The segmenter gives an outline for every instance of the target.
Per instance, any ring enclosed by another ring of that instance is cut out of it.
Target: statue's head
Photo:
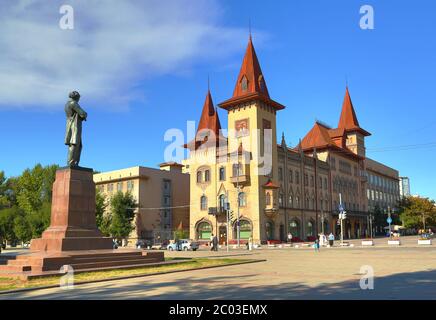
[[[73,99],[75,101],[79,101],[80,97],[80,96],[79,92],[75,91],[73,91],[69,93],[69,98]]]

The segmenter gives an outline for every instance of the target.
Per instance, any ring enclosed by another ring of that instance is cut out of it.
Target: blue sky
[[[186,120],[198,121],[207,89],[208,74],[214,103],[218,103],[231,97],[248,38],[248,22],[251,18],[253,40],[271,97],[287,107],[278,113],[278,140],[283,130],[289,144],[293,146],[305,135],[317,118],[335,127],[338,121],[347,78],[351,95],[361,126],[373,134],[366,139],[367,156],[400,170],[400,175],[410,176],[412,193],[436,198],[434,162],[436,158],[436,58],[436,3],[432,1],[284,1],[122,1],[70,1],[75,13],[74,30],[61,30],[58,25],[60,7],[66,1],[6,1],[0,3],[0,168],[10,177],[35,164],[65,163],[67,149],[63,144],[65,121],[63,108],[68,91],[76,89],[82,93],[81,106],[90,114],[84,126],[84,147],[81,165],[103,171],[137,165],[154,166],[163,161],[164,148],[169,144],[163,138],[166,130],[172,128],[186,129]],[[360,7],[366,4],[372,5],[375,12],[375,30],[359,29]],[[219,110],[221,122],[226,128],[226,112]]]

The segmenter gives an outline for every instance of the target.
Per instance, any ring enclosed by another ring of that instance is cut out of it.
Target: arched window
[[[260,75],[258,79],[258,81],[260,89],[261,92],[265,92],[266,86],[265,87],[265,82],[263,76],[264,75]]]
[[[314,236],[315,232],[314,227],[314,222],[311,220],[310,219],[307,223],[306,234],[307,237],[312,236]]]
[[[239,207],[245,207],[246,205],[246,196],[245,192],[240,192],[239,195],[238,203]]]
[[[244,75],[241,81],[241,87],[242,91],[247,91],[248,87],[248,81],[245,75]]]
[[[209,182],[210,180],[210,170],[205,170],[205,182]]]
[[[266,194],[266,205],[269,206],[271,205],[271,194],[272,193],[268,192]]]
[[[223,194],[222,193],[219,197],[219,206],[220,212],[223,212],[225,209],[225,195]]]
[[[299,196],[296,196],[295,201],[295,206],[296,208],[300,208],[300,201]]]
[[[298,220],[296,218],[289,223],[289,232],[293,235],[291,236],[301,238],[300,229],[300,224]]]
[[[247,220],[242,219],[239,221],[240,225],[240,239],[249,239],[252,235],[252,230],[251,223]],[[236,236],[235,238],[237,238],[237,224],[236,223],[234,227],[235,229],[235,233],[234,233]]]
[[[293,197],[291,194],[289,197],[289,207],[291,207],[292,209],[293,205]]]
[[[224,167],[220,167],[219,170],[219,180],[221,181],[225,181],[226,177],[225,179],[225,169]]]
[[[201,203],[201,210],[207,210],[207,197],[203,195],[203,197],[202,195],[200,201]]]
[[[201,171],[197,171],[197,183],[201,183],[202,181],[202,172]]]
[[[283,199],[284,197],[282,193],[280,193],[279,196],[279,206],[283,206],[283,201],[284,203]]]
[[[212,234],[212,226],[207,222],[201,222],[200,224],[199,222],[197,229],[198,239],[203,240],[210,240],[210,238]]]

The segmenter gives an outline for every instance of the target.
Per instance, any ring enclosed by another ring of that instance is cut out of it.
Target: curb
[[[159,275],[175,273],[183,272],[188,271],[194,271],[214,268],[231,266],[249,264],[253,263],[266,262],[266,259],[257,259],[253,260],[233,263],[222,265],[201,267],[197,268],[183,270],[179,270],[160,272],[146,274],[142,274],[127,276],[115,277],[104,279],[83,281],[74,283],[74,286],[84,285],[85,284],[98,283],[117,280],[122,280],[138,278]],[[5,291],[0,291],[0,296],[5,295],[16,293],[33,291],[42,290],[46,289],[59,288],[59,285],[49,285],[45,286],[17,289]]]

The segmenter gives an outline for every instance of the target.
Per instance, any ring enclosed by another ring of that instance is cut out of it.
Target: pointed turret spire
[[[221,127],[218,114],[215,108],[214,107],[210,90],[208,90],[204,104],[202,112],[197,131],[198,132],[201,130],[208,129],[214,132],[217,137],[221,128]]]
[[[269,95],[265,80],[253,45],[252,38],[250,33],[248,44],[242,64],[233,93],[233,98],[243,96],[252,93],[259,93],[264,95],[269,98]]]
[[[350,131],[355,130],[360,131],[366,135],[371,135],[360,127],[354,108],[351,99],[348,88],[348,85],[347,85],[340,118],[338,125],[338,128],[341,128],[347,130],[345,131]]]
[[[286,148],[286,144],[284,132],[282,132],[282,136],[281,145],[284,149]]]
[[[259,62],[252,42],[251,31],[250,33],[249,40],[238,77],[234,89],[232,98],[229,99],[218,105],[222,108],[229,110],[228,109],[235,105],[253,100],[260,100],[270,105],[276,110],[281,110],[285,108],[284,106],[271,99],[267,87]]]

